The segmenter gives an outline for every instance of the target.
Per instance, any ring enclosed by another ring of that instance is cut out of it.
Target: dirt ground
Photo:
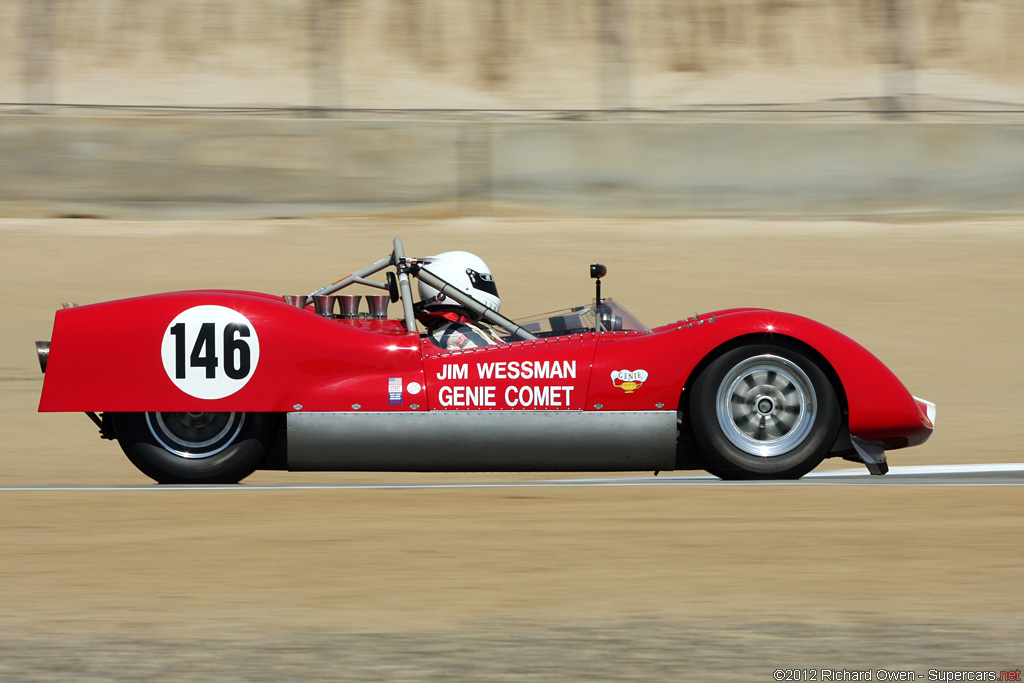
[[[804,669],[999,670],[1020,668],[1024,509],[1016,488],[791,487],[266,491],[0,491],[0,680],[486,680],[772,680],[775,668]],[[887,363],[914,393],[938,403],[938,430],[926,446],[889,454],[892,464],[1020,462],[1023,431],[1016,400],[1024,375],[1019,337],[1024,329],[1024,221],[1005,219],[908,223],[581,220],[508,218],[458,219],[378,218],[243,222],[131,222],[0,220],[3,300],[0,333],[0,480],[5,484],[134,484],[148,481],[82,415],[36,414],[41,379],[30,342],[48,338],[54,308],[62,301],[90,302],[159,291],[203,287],[246,288],[285,294],[305,293],[388,254],[392,236],[402,236],[411,255],[463,248],[483,256],[497,277],[505,312],[513,317],[579,303],[592,296],[587,264],[606,263],[605,291],[652,325],[735,304],[772,307],[814,317],[856,338]],[[464,481],[546,478],[530,475],[255,474],[247,482]]]

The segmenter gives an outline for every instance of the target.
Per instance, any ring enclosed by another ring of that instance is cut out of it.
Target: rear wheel
[[[693,432],[709,471],[725,479],[799,478],[817,466],[828,454],[841,426],[840,406],[836,393],[824,371],[813,361],[795,349],[775,344],[741,347],[725,353],[709,365],[695,382],[691,396],[690,411]]]
[[[119,413],[113,415],[114,431],[121,447],[133,464],[145,474],[161,484],[212,484],[237,483],[255,470],[269,448],[277,429],[276,415],[267,413],[161,412]]]

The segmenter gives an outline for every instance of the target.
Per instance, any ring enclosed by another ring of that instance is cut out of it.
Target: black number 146
[[[228,323],[224,328],[223,334],[224,372],[230,378],[236,380],[244,379],[251,372],[251,355],[250,346],[243,338],[250,336],[250,330],[247,325],[239,323]],[[189,367],[205,367],[205,378],[215,379],[219,361],[216,352],[216,324],[211,322],[201,323],[199,332],[188,359]],[[186,379],[186,332],[184,323],[177,323],[168,330],[175,338],[175,379]]]

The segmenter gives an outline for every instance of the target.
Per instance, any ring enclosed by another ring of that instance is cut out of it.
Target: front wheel
[[[695,382],[690,401],[690,413],[693,432],[710,472],[725,479],[799,478],[816,467],[829,453],[841,426],[840,406],[836,393],[824,371],[814,362],[798,351],[785,346],[764,344],[741,347],[725,353],[710,364]]]
[[[112,416],[115,434],[122,449],[133,464],[146,475],[162,484],[214,484],[237,483],[254,471],[269,449],[277,429],[278,422],[274,414],[258,413],[172,412],[149,412],[145,413],[117,413]]]

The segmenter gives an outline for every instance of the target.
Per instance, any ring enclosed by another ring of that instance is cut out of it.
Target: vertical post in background
[[[509,30],[504,0],[490,0],[486,2],[479,1],[479,5],[485,13],[485,24],[481,35],[484,45],[479,58],[479,72],[483,86],[488,89],[500,87],[509,80],[512,61]]]
[[[459,123],[459,132],[455,148],[457,181],[456,211],[458,216],[475,215],[494,215],[491,151],[492,138],[490,125],[480,121]]]
[[[598,0],[599,79],[600,105],[603,110],[627,110],[631,104],[630,79],[629,0]]]
[[[327,110],[340,108],[342,104],[342,45],[341,30],[343,15],[343,0],[308,0],[309,69],[310,107],[325,114]]]
[[[883,116],[890,118],[904,118],[906,114],[907,98],[912,97],[914,93],[913,75],[914,61],[912,15],[910,5],[913,0],[884,0],[885,8],[885,63],[883,105]]]
[[[25,102],[35,104],[51,104],[55,102],[55,47],[55,0],[21,0],[21,35],[22,47],[21,51],[23,90]]]

